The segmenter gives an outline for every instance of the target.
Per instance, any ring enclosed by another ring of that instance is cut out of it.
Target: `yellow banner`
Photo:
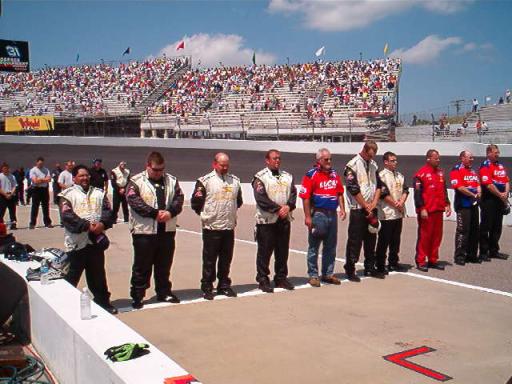
[[[35,131],[48,131],[54,129],[54,116],[48,115],[43,116],[28,116],[6,117],[5,122],[5,132]]]

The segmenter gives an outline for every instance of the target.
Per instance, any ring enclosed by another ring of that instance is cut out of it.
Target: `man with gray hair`
[[[217,294],[236,298],[236,293],[231,287],[231,281],[229,275],[234,246],[234,231],[237,220],[237,211],[243,203],[240,182],[239,178],[229,173],[230,160],[227,154],[220,152],[215,155],[212,165],[213,171],[197,179],[193,194],[191,198],[191,207],[201,218],[203,241],[203,265],[201,287],[205,300],[214,300],[213,285],[217,275],[218,281]]]
[[[321,148],[316,155],[316,165],[306,173],[303,178],[299,196],[303,199],[305,223],[308,229],[308,247],[307,260],[309,280],[309,284],[314,287],[321,287],[318,271],[318,253],[321,242],[323,243],[322,258],[322,269],[321,282],[338,285],[342,283],[334,274],[334,270],[336,253],[338,220],[336,213],[340,207],[339,216],[343,221],[346,217],[343,193],[344,189],[339,175],[332,167],[332,157],[330,151],[326,148]]]

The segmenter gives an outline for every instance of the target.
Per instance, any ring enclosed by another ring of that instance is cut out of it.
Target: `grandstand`
[[[396,141],[457,141],[461,142],[465,141],[485,143],[504,144],[508,144],[512,143],[512,103],[505,103],[493,105],[484,106],[476,112],[470,112],[464,115],[464,118],[468,124],[467,128],[463,129],[460,123],[448,125],[445,130],[441,130],[437,121],[427,125],[406,125],[396,128]],[[487,122],[488,130],[482,130],[479,135],[476,128],[476,124],[478,120]]]
[[[361,61],[320,62],[277,66],[250,66],[191,69],[191,58],[168,58],[164,57],[114,66],[105,64],[48,68],[28,73],[0,75],[0,111],[2,116],[51,114],[57,117],[56,128],[62,127],[62,132],[81,132],[77,129],[62,126],[77,119],[102,119],[103,132],[109,135],[108,126],[113,118],[141,116],[140,130],[143,137],[148,129],[153,137],[199,137],[312,139],[316,137],[332,141],[355,141],[370,137],[385,140],[393,139],[389,129],[396,115],[401,64],[399,59],[384,59]],[[82,131],[92,131],[90,127]]]

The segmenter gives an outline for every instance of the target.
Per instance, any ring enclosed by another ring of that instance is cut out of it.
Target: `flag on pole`
[[[129,55],[131,51],[130,47],[129,47],[123,52],[122,56],[127,55]]]
[[[76,57],[76,61],[78,64],[79,60],[79,55],[80,57],[79,53],[77,53]]]
[[[383,50],[385,56],[386,54],[387,56],[388,50],[389,48],[388,43],[386,43]]]
[[[324,55],[325,55],[325,48],[323,45],[322,47],[318,49],[315,53],[316,56],[318,57]]]
[[[182,41],[177,45],[176,50],[177,51],[181,49],[184,49],[185,48],[185,44],[184,41]]]
[[[255,66],[256,64],[256,55],[254,50],[253,52],[252,61]]]

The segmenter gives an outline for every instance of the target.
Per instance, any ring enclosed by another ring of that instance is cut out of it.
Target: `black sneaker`
[[[203,298],[206,300],[214,300],[214,296],[213,290],[205,290],[203,294]]]
[[[417,265],[417,269],[420,271],[424,272],[428,272],[428,268],[427,265]]]
[[[10,228],[10,230],[16,230],[17,228],[17,227],[16,223],[11,223]]]
[[[264,280],[259,283],[259,288],[262,292],[267,293],[273,293],[274,291],[274,290],[271,286],[269,281],[265,280]]]
[[[347,275],[347,279],[352,282],[357,282],[357,283],[361,282],[361,280],[359,276],[354,272],[352,273],[348,273]]]
[[[29,227],[29,229],[32,229],[30,230],[35,229],[35,225],[34,224],[30,224]]]
[[[50,222],[49,224],[45,224],[45,227],[48,228],[54,228],[54,227]]]
[[[180,303],[180,299],[178,297],[171,293],[167,294],[169,295],[161,296],[157,296],[157,301],[162,302],[173,303],[178,304],[176,303]]]
[[[371,270],[365,270],[364,272],[364,276],[368,277],[372,277],[380,279],[385,279],[385,274],[375,269]]]
[[[135,309],[142,309],[144,305],[142,300],[133,300],[131,304],[132,308]]]
[[[476,257],[470,257],[468,260],[469,263],[473,263],[480,264],[482,263],[482,260],[478,257],[474,256]]]
[[[509,256],[506,254],[499,252],[491,254],[490,253],[490,258],[494,258],[502,260],[507,260]]]
[[[388,267],[388,271],[391,272],[407,272],[408,268],[400,264],[390,264]]]
[[[111,304],[109,303],[101,306],[106,311],[112,315],[114,315],[118,314],[118,309]]]
[[[440,263],[428,263],[428,267],[433,269],[440,270],[445,270],[445,267],[444,266],[439,264]]]
[[[277,288],[282,288],[288,290],[294,290],[295,287],[286,279],[275,282],[276,289]]]
[[[217,291],[217,295],[223,295],[229,297],[237,297],[237,295],[235,291],[230,287],[226,287],[228,288],[218,288]]]
[[[479,259],[484,262],[491,262],[491,258],[486,254],[480,254],[480,255]]]
[[[466,263],[464,258],[462,257],[456,257],[454,260],[455,264],[462,266],[466,265],[464,264]]]

